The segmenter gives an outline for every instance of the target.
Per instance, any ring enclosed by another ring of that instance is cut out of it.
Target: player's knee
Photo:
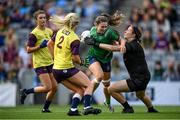
[[[103,82],[104,87],[109,87],[110,86],[110,82]]]
[[[48,86],[44,86],[45,92],[48,92],[52,90],[52,86],[46,85]]]
[[[105,87],[109,87],[110,85],[110,79],[108,80],[102,80],[102,82],[104,86]]]
[[[96,75],[96,78],[98,82],[101,82],[103,78],[104,74],[103,73],[98,73],[100,74]]]
[[[109,86],[108,89],[109,94],[112,94],[113,91],[111,86]]]
[[[93,79],[91,83],[94,84],[98,84],[102,81],[100,80],[99,80],[95,78],[96,79]]]
[[[78,89],[77,93],[81,96],[83,96],[84,92],[84,89]]]
[[[54,92],[56,92],[58,88],[58,85],[54,85],[56,86],[53,86],[51,90]]]
[[[74,90],[74,92],[79,94],[79,95],[83,96],[84,92],[86,88],[86,86],[82,87],[76,87]]]

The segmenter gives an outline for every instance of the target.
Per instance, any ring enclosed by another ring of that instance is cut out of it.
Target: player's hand
[[[126,47],[124,45],[120,45],[119,49],[120,47],[120,53],[122,53],[122,54],[126,52]]]
[[[81,57],[81,64],[80,65],[88,68],[88,67],[90,63],[89,62],[89,58],[82,59]]]
[[[126,40],[126,39],[120,36],[121,43],[119,49],[120,47],[120,53],[122,53],[122,54],[126,52],[126,46],[125,48]]]
[[[48,47],[47,46],[48,40],[42,40],[44,41],[40,44],[40,48]]]
[[[84,37],[84,42],[86,45],[90,45],[99,47],[99,44],[101,43],[96,42],[96,40],[92,38],[88,37],[86,37],[85,39]]]

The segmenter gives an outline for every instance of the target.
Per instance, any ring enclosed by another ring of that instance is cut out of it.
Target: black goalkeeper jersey
[[[147,64],[145,58],[145,56],[142,46],[135,40],[131,41],[130,43],[126,43],[126,52],[123,57],[125,65],[128,71],[131,78],[142,79],[140,80],[144,79],[148,79],[149,81],[150,77],[150,73],[148,69]]]

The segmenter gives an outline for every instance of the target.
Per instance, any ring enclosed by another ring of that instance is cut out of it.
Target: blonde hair
[[[76,25],[77,26],[79,22],[79,16],[75,13],[71,13],[67,14],[64,18],[61,18],[58,16],[57,15],[51,16],[49,21],[50,21],[54,24],[59,28],[62,28],[60,27],[65,26],[71,29],[74,29]]]

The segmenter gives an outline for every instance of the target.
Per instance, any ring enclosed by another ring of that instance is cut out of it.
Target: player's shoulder
[[[93,26],[90,31],[96,31],[96,27],[94,26]]]
[[[67,28],[64,28],[59,31],[58,32],[59,34],[64,36],[68,39],[70,40],[68,41],[79,40],[79,38],[77,34],[72,30]]]
[[[48,32],[51,36],[53,34],[53,30],[47,27],[46,28],[46,32]]]
[[[108,28],[106,32],[109,33],[117,33],[118,35],[118,31],[113,28],[111,26],[109,27]]]
[[[95,26],[93,26],[90,30],[90,35],[93,36],[97,34],[97,31]]]
[[[71,38],[69,39],[75,40],[79,40],[79,38],[77,34],[73,32],[72,32],[69,37]]]
[[[37,27],[35,28],[31,31],[31,34],[36,34],[38,31]]]
[[[53,32],[52,29],[51,29],[47,27],[46,26],[46,30],[50,32]]]

